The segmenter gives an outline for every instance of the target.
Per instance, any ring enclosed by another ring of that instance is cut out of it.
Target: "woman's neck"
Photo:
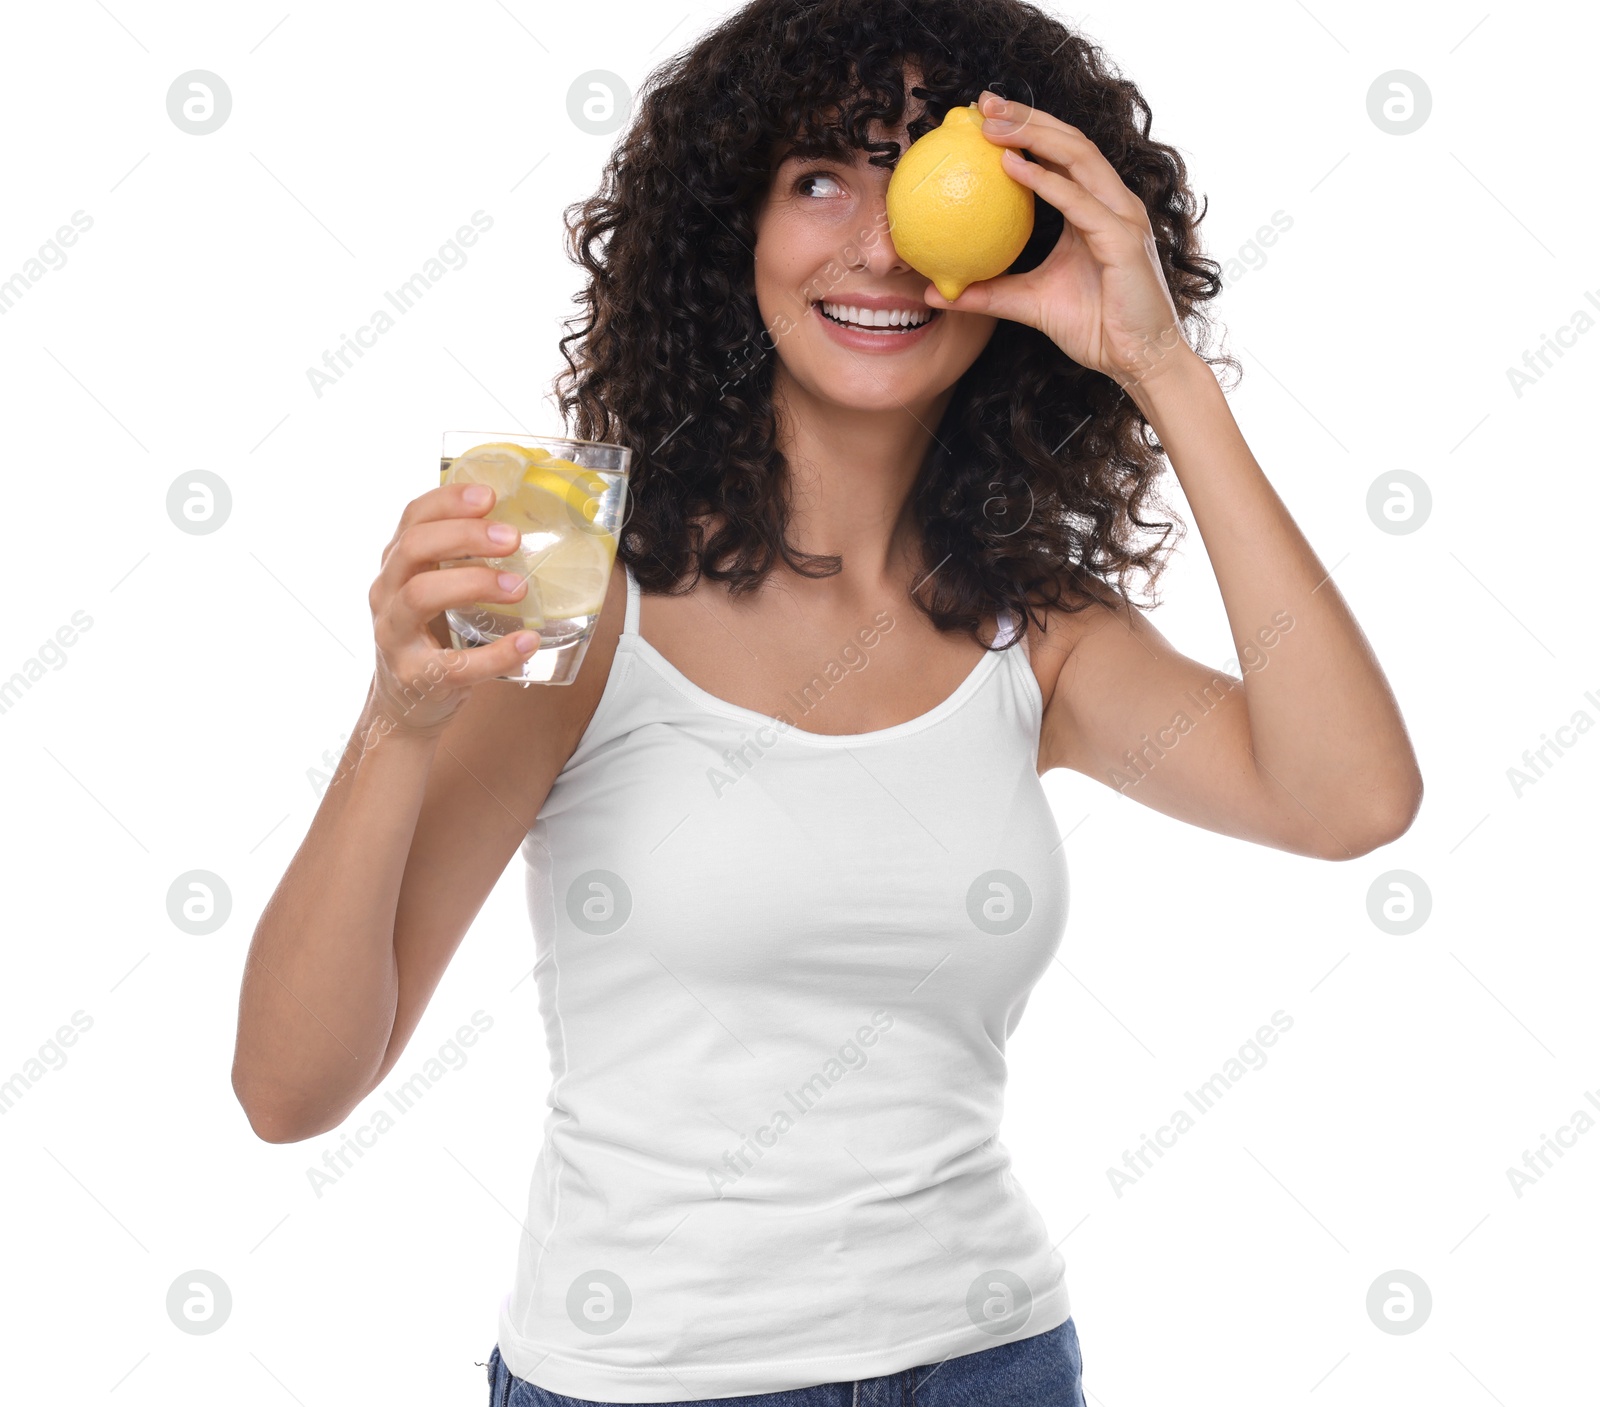
[[[843,556],[843,573],[860,586],[900,578],[920,557],[910,549],[915,527],[909,516],[910,495],[934,441],[934,433],[952,391],[925,405],[888,410],[860,410],[816,402],[791,385],[777,395],[778,443],[788,464],[790,509],[788,539],[796,551]]]

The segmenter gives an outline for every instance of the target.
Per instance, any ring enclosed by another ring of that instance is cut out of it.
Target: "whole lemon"
[[[968,284],[1002,274],[1023,250],[1033,230],[1034,194],[1004,171],[1001,147],[984,137],[978,104],[949,110],[940,125],[913,143],[900,158],[887,187],[886,200],[890,236],[897,251],[911,266],[931,280],[946,300],[955,301]]]

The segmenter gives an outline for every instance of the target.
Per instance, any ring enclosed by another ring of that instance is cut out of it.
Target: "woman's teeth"
[[[910,310],[871,310],[823,301],[820,305],[822,313],[832,321],[870,331],[903,332],[931,321],[937,310],[914,311]]]

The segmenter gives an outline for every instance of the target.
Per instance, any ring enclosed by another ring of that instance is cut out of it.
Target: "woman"
[[[1007,1040],[1062,934],[1067,873],[1040,775],[1067,766],[1190,823],[1310,857],[1350,859],[1403,834],[1420,804],[1421,780],[1393,695],[1339,593],[1250,454],[1199,344],[1218,267],[1199,255],[1193,199],[1177,152],[1148,138],[1149,109],[1086,40],[1014,0],[755,0],[655,77],[597,195],[579,210],[572,247],[590,277],[560,402],[577,435],[632,447],[631,516],[589,656],[571,688],[476,687],[512,668],[531,636],[452,656],[438,618],[446,606],[522,596],[523,582],[440,560],[505,554],[472,488],[441,486],[408,504],[370,593],[378,666],[347,760],[256,930],[244,984],[234,1088],[263,1139],[297,1141],[334,1128],[395,1066],[457,945],[515,849],[524,852],[553,1079],[519,1260],[488,1367],[494,1404],[689,1402],[795,1407],[872,1403],[1051,1405],[1085,1402],[1062,1262],[998,1140]],[[887,178],[908,143],[981,94],[987,132],[1036,199],[1035,237],[1010,271],[947,301],[897,255],[883,215]],[[1166,453],[1213,561],[1246,678],[1218,673],[1174,650],[1125,594],[1134,572],[1154,584],[1173,523],[1147,518]],[[888,308],[902,327],[848,330]]]

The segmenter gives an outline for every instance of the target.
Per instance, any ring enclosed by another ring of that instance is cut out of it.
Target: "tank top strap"
[[[637,635],[639,618],[639,594],[638,585],[630,565],[624,562],[627,591],[625,615],[622,631],[623,635]]]
[[[997,613],[997,632],[991,644],[998,646],[1011,640],[1013,630],[1017,628],[1017,615],[1006,608]],[[1023,636],[1012,649],[1020,651],[1023,657],[1027,658],[1027,647],[1025,623],[1024,622]]]

